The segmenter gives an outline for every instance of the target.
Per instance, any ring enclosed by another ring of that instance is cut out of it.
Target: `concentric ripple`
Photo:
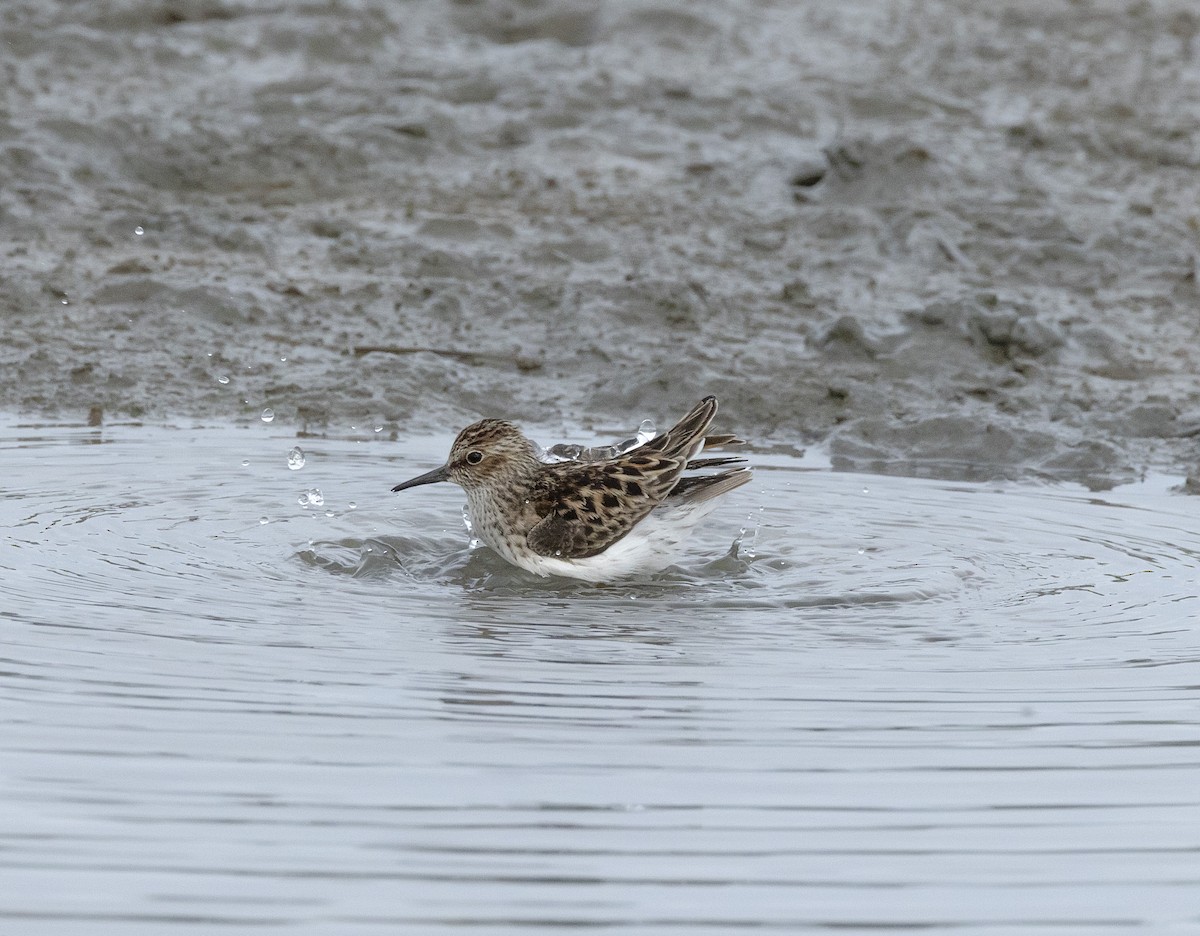
[[[551,933],[606,928],[634,933],[913,929],[982,933],[1194,931],[1200,924],[1200,500],[1172,494],[1167,479],[1101,495],[1058,487],[967,485],[832,473],[782,456],[757,456],[758,476],[712,516],[679,566],[646,579],[604,586],[536,579],[467,544],[457,489],[447,485],[391,496],[390,484],[435,465],[450,441],[304,440],[304,467],[288,467],[295,439],[267,423],[249,429],[15,428],[2,437],[0,664],[0,932],[150,934],[223,931]]]

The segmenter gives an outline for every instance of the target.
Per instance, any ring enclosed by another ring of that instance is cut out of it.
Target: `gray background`
[[[402,435],[500,414],[551,431],[634,426],[646,415],[666,422],[708,391],[722,398],[722,427],[790,447],[828,441],[837,466],[962,477],[1043,474],[1108,485],[1153,466],[1182,472],[1195,464],[1199,423],[1197,282],[1200,92],[1194,5],[1183,2],[471,2],[9,2],[0,10],[0,408],[77,420],[99,405],[108,418],[249,420],[270,405],[282,420],[335,434],[369,421]]]

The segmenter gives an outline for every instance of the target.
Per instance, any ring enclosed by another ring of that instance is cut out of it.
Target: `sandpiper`
[[[670,430],[609,458],[548,462],[542,450],[510,422],[487,418],[463,429],[454,442],[446,465],[393,487],[394,492],[429,483],[451,481],[465,488],[474,532],[509,563],[542,576],[554,575],[599,582],[660,570],[668,566],[694,526],[714,508],[717,498],[751,480],[752,470],[737,457],[695,458],[707,443],[710,448],[737,442],[732,436],[704,436],[717,411],[717,399],[708,395]],[[684,475],[685,469],[727,469],[714,474]]]

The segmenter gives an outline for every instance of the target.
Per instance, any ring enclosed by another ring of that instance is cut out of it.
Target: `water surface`
[[[649,580],[610,586],[540,580],[467,547],[459,490],[447,484],[391,495],[389,485],[436,465],[448,438],[387,442],[369,426],[353,438],[300,440],[306,464],[289,471],[288,451],[298,441],[282,429],[18,426],[3,430],[0,574],[0,931],[25,934],[299,933],[760,932],[915,930],[980,933],[1200,932],[1200,500],[1174,495],[1160,478],[1098,496],[1079,488],[962,484],[833,473],[808,460],[758,453],[759,475],[712,516],[679,566]]]

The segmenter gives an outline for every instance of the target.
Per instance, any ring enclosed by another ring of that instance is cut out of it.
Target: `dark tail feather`
[[[713,396],[706,396],[693,409],[668,431],[646,443],[644,447],[650,450],[658,451],[671,458],[677,458],[685,461],[694,454],[701,441],[701,437],[713,420],[717,411],[717,399]]]
[[[706,458],[689,461],[687,465],[687,470],[695,470],[719,467],[736,464],[746,464],[746,459],[738,457],[717,457],[715,458]]]
[[[669,496],[669,502],[679,499],[694,503],[698,503],[715,498],[750,481],[753,475],[752,468],[739,468],[718,474],[682,478],[672,490]]]

